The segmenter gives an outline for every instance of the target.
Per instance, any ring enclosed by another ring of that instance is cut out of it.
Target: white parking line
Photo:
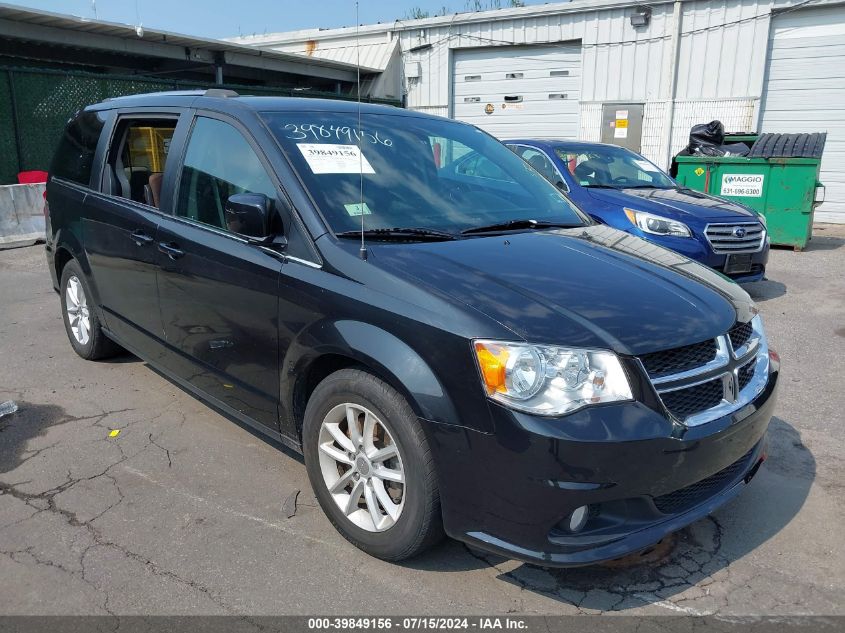
[[[681,606],[666,600],[655,600],[656,596],[652,594],[637,593],[633,596],[650,604],[669,610],[695,616],[701,616],[712,615],[714,612],[703,611],[690,607]]]
[[[171,493],[185,497],[197,503],[205,505],[223,513],[242,518],[305,540],[336,548],[336,544],[293,530],[287,525],[226,507],[183,489],[167,485],[147,473],[128,466],[123,466],[122,470],[146,481]]]

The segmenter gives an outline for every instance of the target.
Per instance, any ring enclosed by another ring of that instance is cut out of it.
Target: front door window
[[[230,231],[224,211],[226,202],[230,196],[241,193],[262,193],[272,200],[276,200],[276,189],[267,172],[253,149],[240,132],[230,124],[212,118],[198,117],[191,133],[180,181],[175,214],[220,229]]]

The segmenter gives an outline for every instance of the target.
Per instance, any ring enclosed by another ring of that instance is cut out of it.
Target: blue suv
[[[680,186],[659,168],[637,153],[618,146],[597,143],[568,141],[506,140],[505,144],[561,189],[581,208],[596,220],[673,250],[722,272],[739,283],[763,280],[769,252],[769,241],[764,217],[742,205]]]

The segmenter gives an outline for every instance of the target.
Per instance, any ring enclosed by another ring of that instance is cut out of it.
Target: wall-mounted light
[[[630,17],[630,23],[635,28],[648,26],[651,16],[651,8],[646,6],[639,6]]]

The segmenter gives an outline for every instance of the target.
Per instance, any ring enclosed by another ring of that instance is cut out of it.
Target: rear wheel
[[[91,294],[83,273],[76,260],[71,260],[63,267],[60,286],[63,318],[68,337],[73,348],[79,356],[87,360],[95,360],[113,356],[121,352],[121,348],[102,332],[101,325],[91,302]]]
[[[317,386],[307,405],[303,429],[303,445],[307,470],[318,500],[325,513],[341,534],[356,546],[370,554],[386,560],[402,560],[420,553],[442,538],[439,497],[434,465],[427,439],[410,407],[401,395],[381,380],[361,370],[345,369],[330,376]]]

